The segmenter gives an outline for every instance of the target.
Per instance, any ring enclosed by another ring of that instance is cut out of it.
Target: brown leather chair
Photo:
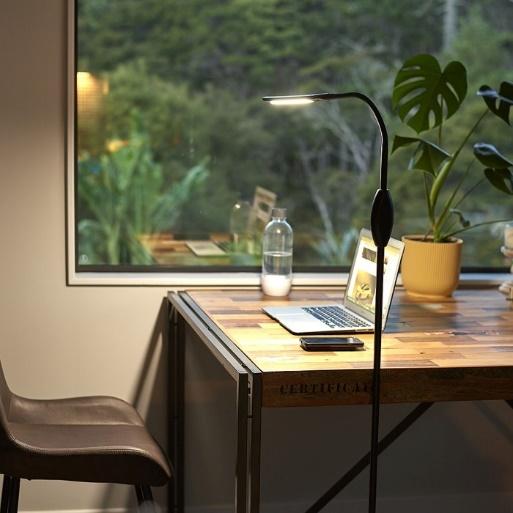
[[[135,486],[139,505],[153,502],[150,486],[161,486],[167,483],[171,476],[171,468],[165,455],[146,429],[141,417],[131,405],[117,398],[100,396],[50,400],[34,400],[21,397],[9,391],[0,362],[0,473],[4,475],[0,513],[17,513],[20,478],[130,484]]]

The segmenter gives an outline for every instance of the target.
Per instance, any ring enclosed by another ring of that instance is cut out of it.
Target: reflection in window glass
[[[499,84],[512,68],[512,4],[499,0],[474,1],[354,0],[77,0],[77,111],[76,228],[78,269],[185,268],[234,268],[259,266],[261,257],[261,234],[272,205],[286,207],[295,236],[294,261],[296,268],[338,268],[349,265],[360,228],[369,224],[370,203],[377,185],[379,135],[366,107],[351,101],[324,103],[296,109],[277,109],[259,100],[264,95],[353,90],[365,92],[379,104],[392,135],[399,124],[389,105],[393,79],[403,59],[420,52],[433,53],[445,63],[454,58],[464,61],[469,71],[469,96],[457,124],[448,125],[448,147],[455,147],[462,136],[466,120],[472,120],[482,105],[471,95],[482,83]],[[406,155],[393,155],[390,162],[390,183],[396,208],[396,235],[424,232],[426,224],[422,182],[407,171]],[[501,266],[501,225],[485,226],[465,236],[464,264],[472,266]],[[513,208],[504,197],[485,184],[465,202],[472,219],[513,217]],[[484,125],[480,134],[511,150],[511,136],[498,125]],[[461,156],[462,170],[471,159],[471,154]]]

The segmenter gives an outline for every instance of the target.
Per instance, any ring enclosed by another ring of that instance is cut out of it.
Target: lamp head
[[[277,106],[295,106],[309,104],[315,101],[311,96],[313,95],[294,95],[292,96],[268,96],[261,98],[265,101]]]
[[[356,93],[317,93],[315,94],[292,95],[282,96],[266,96],[261,99],[263,100],[277,106],[296,106],[308,104],[321,100],[332,100],[355,95]]]

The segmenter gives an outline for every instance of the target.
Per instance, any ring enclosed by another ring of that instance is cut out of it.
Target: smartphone
[[[363,349],[364,345],[363,341],[355,337],[302,337],[300,340],[300,344],[303,349],[307,351],[347,351]]]

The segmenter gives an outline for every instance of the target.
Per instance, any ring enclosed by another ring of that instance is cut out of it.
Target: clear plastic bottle
[[[272,218],[265,228],[263,238],[263,256],[261,282],[262,289],[265,294],[271,296],[287,296],[290,291],[292,280],[293,230],[286,220],[287,209],[279,208],[272,209]]]

